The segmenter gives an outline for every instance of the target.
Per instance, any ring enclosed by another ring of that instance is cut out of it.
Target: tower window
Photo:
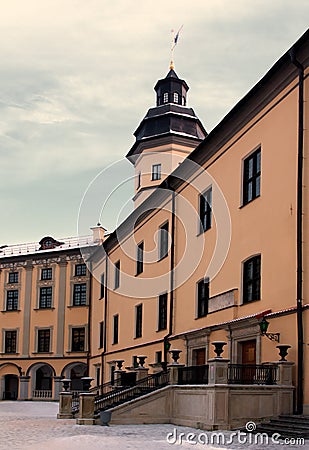
[[[137,185],[136,189],[139,189],[141,186],[141,172],[139,172],[137,176]]]
[[[197,283],[197,297],[198,295],[197,302],[197,316],[198,318],[206,316],[208,313],[209,290],[209,281],[208,279],[204,279]]]
[[[261,255],[257,255],[244,262],[243,267],[243,303],[248,303],[256,300],[260,300],[261,294],[260,296],[261,276]]]
[[[120,285],[120,260],[115,263],[114,284],[114,289],[117,289]]]
[[[161,178],[161,164],[156,164],[152,166],[152,181],[156,180],[160,180]]]
[[[208,190],[199,197],[199,207],[200,229],[200,233],[204,232],[211,228],[212,216],[212,190],[211,186]]]
[[[174,103],[178,103],[179,101],[179,97],[178,93],[174,93],[173,95],[173,99]]]
[[[166,93],[168,92],[164,93],[163,98],[163,103],[168,103],[168,93]]]
[[[260,190],[261,168],[261,150],[260,148],[244,160],[243,188],[243,203],[244,205],[250,202],[256,198],[260,196]]]

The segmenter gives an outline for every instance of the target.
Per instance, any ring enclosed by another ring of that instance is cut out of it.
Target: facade
[[[38,243],[1,247],[0,260],[0,301],[1,305],[0,364],[0,398],[8,400],[12,399],[58,399],[62,387],[61,378],[66,377],[72,378],[72,390],[81,390],[81,377],[87,375],[87,360],[89,353],[89,311],[91,288],[91,276],[80,253],[80,247],[85,252],[92,246],[97,244],[92,236],[82,238],[70,238],[58,241],[50,237],[45,237]],[[100,227],[96,227],[94,232],[96,236]]]
[[[56,241],[54,248],[12,250],[4,247],[1,256],[0,293],[2,305],[1,397],[36,398],[41,395],[57,399],[61,377],[71,377],[73,390],[80,389],[80,378],[87,373],[94,379],[94,387],[114,379],[114,372],[122,365],[127,375],[134,372],[139,355],[146,358],[145,366],[149,373],[155,372],[171,361],[169,350],[181,350],[179,362],[188,366],[204,365],[215,356],[213,342],[225,342],[223,355],[234,365],[260,365],[279,360],[277,345],[290,345],[288,360],[293,362],[293,383],[296,387],[294,409],[309,414],[309,337],[308,232],[308,157],[309,37],[307,31],[209,134],[187,103],[188,84],[178,77],[172,66],[166,77],[156,83],[156,106],[148,111],[135,133],[136,141],[127,154],[135,169],[134,211],[114,232],[104,238],[102,227],[95,228],[96,238],[78,246]],[[261,331],[261,323],[270,325],[268,330]]]
[[[168,348],[181,350],[180,362],[189,366],[205,364],[214,354],[212,341],[225,341],[224,355],[233,364],[263,364],[279,360],[277,344],[290,344],[289,360],[294,362],[293,383],[296,387],[294,409],[309,414],[308,377],[309,373],[308,346],[308,230],[307,210],[308,206],[308,95],[308,31],[269,71],[258,83],[207,136],[204,128],[195,120],[195,127],[181,123],[187,130],[179,133],[180,122],[162,123],[164,117],[185,105],[176,104],[180,97],[174,96],[175,86],[170,82],[178,77],[173,70],[157,84],[157,106],[149,111],[135,134],[137,140],[127,156],[136,168],[135,210],[90,258],[94,276],[92,330],[92,355],[89,362],[89,372],[97,384],[111,380],[120,359],[127,371],[135,367],[138,356],[147,356],[146,365],[151,371],[157,370],[161,362],[171,362]],[[187,138],[180,143],[188,149],[203,136],[194,133],[199,128],[207,137],[179,164],[169,164],[174,170],[169,175],[163,170],[174,157],[179,136]],[[260,323],[269,322],[268,334],[262,334]],[[156,128],[148,121],[153,115],[158,121]],[[190,118],[184,109],[181,119]],[[179,79],[184,93],[187,85]],[[165,111],[164,98],[169,106]]]

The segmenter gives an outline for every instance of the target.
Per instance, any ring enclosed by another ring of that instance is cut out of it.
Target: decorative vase
[[[215,341],[211,344],[215,346],[214,351],[216,354],[216,358],[221,358],[221,354],[222,354],[224,350],[223,351],[223,346],[226,345],[226,342],[222,341]]]
[[[139,362],[139,366],[143,368],[144,368],[145,361],[147,357],[148,356],[138,356]]]
[[[180,357],[180,353],[183,351],[178,349],[172,349],[174,350],[170,350],[169,353],[171,353],[172,358],[174,362],[174,364],[178,364],[178,361]]]
[[[292,347],[289,345],[280,344],[275,347],[279,349],[279,355],[281,356],[281,360],[279,361],[288,361],[284,358],[286,357],[288,353],[288,349]]]

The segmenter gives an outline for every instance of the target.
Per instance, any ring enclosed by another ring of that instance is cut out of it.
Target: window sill
[[[15,352],[1,352],[0,355],[18,355],[21,353]]]
[[[89,307],[89,304],[84,304],[86,305],[69,305],[66,307],[70,309],[73,308],[83,308],[87,307],[85,308]]]
[[[1,310],[2,313],[5,313],[10,312],[8,313],[15,312],[19,312],[22,310],[18,309],[14,309],[16,310]]]
[[[45,307],[47,308],[43,307],[41,308],[34,308],[34,311],[38,311],[49,310],[53,310],[56,308],[54,307]]]
[[[262,300],[260,299],[255,299],[257,300],[243,301],[244,302],[240,303],[240,306],[251,304]]]
[[[241,209],[250,204],[251,204],[256,200],[262,196],[260,195],[257,196],[253,199],[245,203],[241,203],[243,204],[239,206],[239,209]]]
[[[66,351],[67,354],[71,354],[74,353],[72,354],[79,353],[86,353],[89,351],[85,350],[69,350],[71,351]]]
[[[32,352],[33,355],[42,355],[40,354],[45,355],[53,355],[53,352]]]
[[[196,236],[198,237],[199,236],[204,234],[208,231],[212,229],[211,225],[210,227],[204,230],[200,230],[197,234]]]
[[[207,313],[207,314],[199,316],[197,316],[196,315],[195,320],[197,320],[207,317],[209,313]],[[217,312],[216,310],[215,312]]]
[[[156,333],[163,332],[161,331],[166,331],[167,329],[167,327],[164,328],[156,329]]]
[[[167,254],[159,258],[158,261],[159,262],[163,260],[168,257],[168,252]]]

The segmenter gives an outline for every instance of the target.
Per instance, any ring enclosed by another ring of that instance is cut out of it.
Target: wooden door
[[[202,349],[197,349],[193,351],[193,361],[194,365],[205,365],[206,354],[205,353],[205,348],[200,348]]]
[[[242,364],[256,364],[256,340],[249,340],[251,341],[246,341],[242,343]]]

